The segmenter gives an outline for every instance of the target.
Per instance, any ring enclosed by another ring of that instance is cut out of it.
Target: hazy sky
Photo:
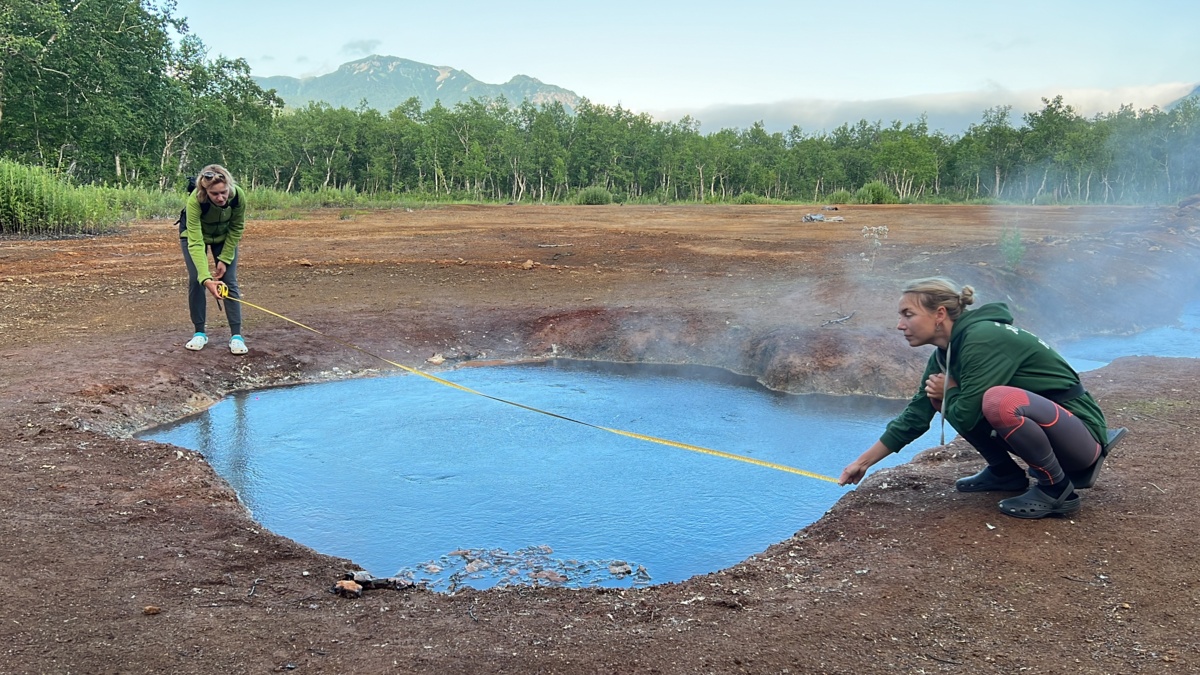
[[[984,3],[967,0],[861,0],[852,3],[751,0],[737,2],[610,0],[592,3],[546,2],[347,0],[340,2],[298,0],[178,0],[177,11],[215,55],[246,58],[255,75],[309,76],[330,72],[342,63],[376,53],[459,69],[486,83],[500,84],[521,73],[569,89],[591,101],[677,119],[684,114],[737,110],[762,117],[763,103],[791,109],[801,102],[819,102],[835,110],[840,103],[903,99],[920,109],[923,101],[968,101],[1063,95],[1083,113],[1114,109],[1123,101],[1139,107],[1165,103],[1200,84],[1200,3],[1195,0],[1002,0]]]

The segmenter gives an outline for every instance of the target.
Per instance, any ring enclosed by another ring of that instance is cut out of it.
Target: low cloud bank
[[[1014,126],[1021,126],[1021,115],[1043,109],[1042,99],[1062,95],[1064,102],[1086,117],[1115,111],[1123,105],[1131,105],[1136,109],[1167,106],[1196,89],[1196,83],[1167,83],[1149,86],[1108,89],[1079,89],[1010,91],[998,89],[873,100],[845,101],[814,99],[798,99],[759,104],[715,105],[695,110],[673,109],[647,112],[658,120],[677,121],[688,115],[700,121],[702,133],[708,134],[727,128],[745,129],[760,121],[769,132],[785,132],[795,124],[808,134],[831,131],[845,123],[854,124],[863,119],[869,122],[882,121],[886,126],[897,119],[905,124],[917,121],[925,113],[931,130],[940,130],[949,134],[962,134],[972,124],[980,123],[985,109],[1006,105],[1013,107],[1011,119]]]

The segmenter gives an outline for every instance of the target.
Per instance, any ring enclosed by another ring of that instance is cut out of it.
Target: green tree
[[[881,133],[878,145],[873,155],[873,164],[876,172],[883,182],[891,188],[899,200],[905,201],[918,196],[931,188],[937,177],[938,163],[936,154],[931,147],[924,120],[917,124],[901,128],[899,121]]]
[[[11,93],[23,93],[32,89],[43,74],[43,61],[47,50],[58,38],[65,26],[64,16],[57,9],[56,4],[37,0],[7,0],[0,8],[0,138],[3,138],[5,103]]]
[[[780,198],[783,191],[782,177],[786,152],[784,136],[780,133],[769,134],[760,120],[739,135],[738,149],[734,180],[739,187],[738,192],[749,192],[767,197]]]
[[[412,97],[388,113],[385,135],[382,142],[386,145],[381,150],[386,156],[386,161],[391,177],[390,183],[393,190],[409,189],[424,190],[425,175],[418,160],[425,135],[421,121],[421,111],[419,99]]]
[[[572,134],[574,121],[559,101],[539,109],[529,108],[524,123],[528,129],[530,157],[536,177],[536,186],[531,186],[538,200],[557,199],[569,190],[567,163],[568,151],[567,140]]]
[[[788,135],[789,152],[791,159],[792,182],[796,189],[802,191],[800,196],[807,197],[810,193],[812,202],[818,202],[822,197],[845,187],[848,183],[848,178],[833,146],[832,140],[826,135],[806,136],[799,127],[793,126]]]
[[[101,179],[121,183],[157,179],[154,158],[144,149],[157,146],[153,131],[175,91],[167,69],[174,49],[168,30],[183,30],[183,25],[165,10],[160,15],[138,0],[110,0],[106,2],[59,3],[62,25],[61,33],[46,45],[39,77],[25,97],[24,120],[34,128],[33,149],[42,164],[57,167],[84,180]]]
[[[980,184],[979,178],[983,178],[983,171],[990,173],[990,196],[997,199],[1003,198],[1006,180],[1020,164],[1021,156],[1020,133],[1010,125],[1011,106],[998,106],[984,111],[982,122],[978,125],[973,125],[968,129],[967,136],[971,138],[978,161],[977,168],[981,171],[977,176],[976,185]]]
[[[871,124],[863,119],[853,126],[844,124],[835,129],[830,136],[831,146],[846,178],[849,187],[860,187],[874,178],[874,168],[872,164],[872,148],[876,143],[882,129],[880,123]]]
[[[208,61],[203,43],[195,36],[183,36],[170,68],[172,75],[153,128],[157,135],[154,143],[160,150],[157,169],[157,183],[163,189],[177,180],[181,172],[191,171],[210,161],[219,161],[231,168],[240,167],[236,174],[242,182],[253,186],[268,175],[277,173],[271,164],[279,159],[272,147],[271,126],[284,105],[274,92],[263,91],[251,78],[249,65],[242,59],[231,60],[223,57]]]

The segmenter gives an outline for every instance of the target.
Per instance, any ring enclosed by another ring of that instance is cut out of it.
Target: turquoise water
[[[141,436],[201,451],[265,527],[324,553],[349,558],[377,576],[405,575],[438,589],[529,582],[619,586],[671,582],[728,567],[788,537],[820,517],[848,488],[800,475],[617,435],[486,399],[408,374],[233,394],[200,415]],[[717,369],[641,368],[555,361],[548,364],[461,369],[445,378],[479,391],[596,424],[751,457],[836,478],[847,463],[872,444],[904,403],[874,399],[783,395]],[[883,465],[896,464],[937,443],[936,430]]]
[[[419,377],[404,375],[232,394],[202,414],[141,436],[202,452],[264,526],[324,553],[349,558],[377,576],[405,576],[438,590],[516,583],[624,586],[671,582],[726,568],[783,540],[820,517],[847,489],[825,481],[622,436],[475,396]],[[719,370],[553,361],[547,364],[461,369],[444,377],[475,390],[590,423],[710,448],[834,477],[875,440],[905,402],[853,397],[794,396],[769,391],[751,380]],[[1189,306],[1177,324],[1132,336],[1092,338],[1058,346],[1078,371],[1091,370],[1125,355],[1200,357],[1200,302]],[[936,427],[914,444],[871,469],[894,465],[939,442]]]
[[[1200,302],[1194,302],[1186,306],[1177,323],[1173,325],[1155,328],[1130,336],[1096,336],[1059,345],[1059,350],[1078,372],[1082,372],[1102,367],[1117,358],[1127,356],[1150,356],[1192,358],[1200,358]]]

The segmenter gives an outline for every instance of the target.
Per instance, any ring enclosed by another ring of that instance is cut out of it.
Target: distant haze
[[[982,120],[984,110],[998,106],[1012,106],[1011,122],[1018,127],[1023,114],[1040,110],[1043,106],[1042,98],[1051,99],[1059,95],[1080,114],[1086,117],[1116,111],[1123,105],[1132,105],[1135,109],[1166,108],[1186,96],[1200,92],[1194,83],[1173,83],[1146,87],[1105,90],[1015,91],[994,90],[913,96],[888,99],[848,101],[809,99],[738,105],[715,105],[693,110],[674,109],[650,112],[656,119],[677,121],[687,114],[700,121],[702,133],[711,133],[724,128],[746,128],[759,121],[770,132],[783,132],[795,125],[807,133],[830,131],[845,123],[852,125],[864,119],[870,122],[882,121],[885,126],[897,120],[904,124],[915,123],[924,113],[931,131],[940,130],[948,134],[961,134]]]

